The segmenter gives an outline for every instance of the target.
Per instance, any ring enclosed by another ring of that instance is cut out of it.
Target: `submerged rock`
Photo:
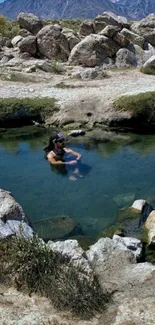
[[[60,239],[64,239],[78,234],[82,234],[82,230],[80,225],[72,218],[71,217],[62,215],[62,216],[53,217],[45,219],[44,219],[34,222],[34,227],[35,231],[39,234],[40,237],[47,241],[48,240],[52,239],[53,240]]]
[[[135,198],[135,194],[133,193],[122,193],[124,194],[119,194],[114,197],[113,200],[117,205],[119,207],[123,207],[128,204],[131,204]]]

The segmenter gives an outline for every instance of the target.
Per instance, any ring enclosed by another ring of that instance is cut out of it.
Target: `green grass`
[[[59,254],[54,252],[45,245],[41,243],[37,236],[34,236],[34,238],[30,240],[16,237],[10,239],[0,240],[0,282],[9,286],[11,285],[15,286],[18,290],[31,294],[36,293],[49,298],[52,302],[54,306],[60,310],[71,310],[73,314],[86,319],[90,318],[97,312],[103,310],[105,304],[109,299],[109,295],[103,292],[96,277],[94,275],[90,280],[81,268],[76,268],[71,264],[69,259],[63,257]]]
[[[18,82],[25,83],[37,83],[42,81],[39,80],[35,78],[37,77],[27,75],[20,72],[2,73],[4,72],[0,73],[0,79],[4,81]]]
[[[137,117],[141,116],[146,122],[153,121],[154,121],[155,117],[155,91],[151,91],[153,92],[140,93],[136,95],[126,96],[121,97],[118,99],[113,103],[113,107],[117,110],[122,111],[128,111],[133,113],[133,117]]]
[[[151,75],[155,75],[155,67],[141,67],[140,70],[142,73]]]
[[[20,112],[20,110],[24,110],[24,114],[25,113],[33,115],[41,115],[42,117],[53,114],[51,113],[58,110],[56,106],[56,100],[53,98],[25,98],[21,99],[17,98],[0,98],[0,118],[4,118],[6,117],[8,118],[10,114],[14,114],[18,112]]]
[[[57,20],[46,20],[46,23],[49,24],[61,24],[61,26],[67,28],[71,29],[75,32],[78,32],[81,24],[83,20],[81,19],[61,19],[63,20],[59,19],[61,20],[55,19]]]

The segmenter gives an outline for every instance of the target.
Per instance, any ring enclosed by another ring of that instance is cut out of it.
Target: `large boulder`
[[[22,39],[18,44],[18,46],[21,52],[26,52],[33,56],[35,56],[37,51],[36,37],[32,35],[33,36],[28,36]]]
[[[85,253],[78,243],[77,240],[67,240],[65,241],[60,241],[54,242],[50,241],[47,243],[47,247],[53,251],[57,253],[59,253],[65,258],[67,257],[71,262],[71,263],[79,269],[82,269],[86,274],[91,275],[93,272],[89,262],[88,261]]]
[[[155,210],[153,210],[149,215],[146,221],[145,226],[148,231],[148,236],[149,244],[151,245],[155,245]]]
[[[14,37],[11,41],[12,46],[15,47],[17,46],[20,41],[22,41],[23,37],[20,35],[18,35]]]
[[[69,49],[71,51],[75,45],[79,43],[81,39],[79,37],[72,29],[64,28],[62,30],[62,34],[65,36],[68,41]]]
[[[135,53],[134,53],[131,51],[125,48],[121,48],[123,49],[119,49],[119,50],[116,54],[116,66],[119,68],[125,68],[135,66],[137,66],[137,62]]]
[[[39,32],[40,28],[41,30],[43,26],[43,22],[36,16],[31,13],[26,13],[22,12],[18,15],[17,19],[21,28],[23,28],[27,30],[31,33],[35,35]]]
[[[121,29],[125,26],[129,25],[128,24],[127,19],[124,17],[122,17],[118,16],[111,12],[103,12],[103,14],[97,16],[94,20],[94,29],[95,33],[99,33],[104,28],[108,25],[112,25],[117,26]]]
[[[135,44],[139,45],[142,49],[144,46],[144,41],[145,43],[144,37],[140,36],[141,35],[136,34],[128,29],[127,28],[123,28],[120,33],[122,35],[128,40],[132,43]]]
[[[107,25],[104,29],[99,32],[100,35],[103,35],[107,37],[113,38],[121,29],[119,26]]]
[[[135,33],[139,35],[144,38],[146,42],[153,44],[151,45],[155,46],[155,14],[150,14],[150,15],[146,17],[140,21],[138,22],[134,22],[131,26],[131,30]]]
[[[83,40],[74,47],[71,52],[69,58],[69,62],[70,64],[87,66],[88,67],[93,67],[97,65],[102,65],[106,57],[111,57],[117,52],[120,47],[119,45],[110,38],[106,37],[102,35],[91,34],[83,39]]]
[[[94,25],[92,20],[86,20],[82,22],[80,26],[79,33],[80,34],[84,36],[90,35],[90,34],[94,33]]]
[[[143,66],[146,67],[155,68],[155,55],[152,56],[145,62]]]
[[[62,29],[60,25],[54,25],[50,24],[42,28],[37,35],[37,43],[39,52],[44,56],[50,59],[54,58],[58,58],[64,60],[62,61],[67,61],[70,52],[67,37],[62,33]]]
[[[0,189],[0,238],[5,238],[14,234],[21,235],[23,235],[27,237],[31,237],[33,236],[33,232],[32,228],[28,225],[28,220],[22,208],[15,200],[11,193]]]
[[[39,220],[39,221],[34,222],[34,227],[35,231],[39,234],[40,237],[47,241],[48,240],[52,239],[53,240],[60,239],[64,239],[78,234],[82,234],[82,230],[79,224],[72,218],[68,216],[62,215],[63,216],[58,216]]]

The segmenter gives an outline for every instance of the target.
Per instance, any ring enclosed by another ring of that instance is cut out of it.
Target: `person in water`
[[[53,138],[52,135],[49,139],[49,142],[47,146],[44,149],[46,153],[48,161],[54,166],[74,166],[73,170],[72,168],[73,174],[68,177],[72,180],[76,180],[78,178],[83,176],[81,174],[80,176],[78,165],[82,157],[82,155],[81,154],[77,152],[72,150],[73,149],[67,148],[65,146],[65,139],[61,132],[58,132]],[[69,158],[65,159],[66,155],[67,153],[67,156],[71,156]]]

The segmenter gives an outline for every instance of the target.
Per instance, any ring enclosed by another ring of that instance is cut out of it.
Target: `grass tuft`
[[[150,92],[142,93],[136,95],[126,96],[121,97],[114,102],[113,105],[116,110],[123,111],[128,111],[133,113],[133,117],[137,117],[141,116],[146,122],[153,121],[155,120],[155,91]]]
[[[109,299],[109,295],[103,292],[96,277],[94,276],[88,277],[83,270],[74,267],[68,258],[64,258],[59,254],[54,252],[47,246],[35,235],[34,238],[30,240],[23,238],[12,237],[11,239],[0,240],[0,261],[1,265],[0,272],[0,281],[9,285],[15,285],[17,289],[29,293],[29,294],[36,293],[46,297],[50,298],[55,307],[56,307],[60,310],[71,310],[76,315],[82,318],[87,319],[93,316],[97,312],[103,310],[105,304]]]
[[[142,73],[151,75],[155,75],[155,67],[141,67],[140,70]]]

